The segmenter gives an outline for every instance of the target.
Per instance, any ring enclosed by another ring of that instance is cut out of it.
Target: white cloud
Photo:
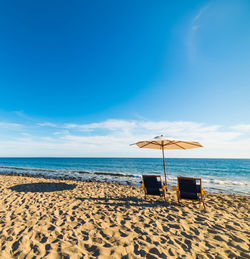
[[[185,140],[198,141],[204,146],[204,148],[192,150],[180,151],[166,151],[167,157],[235,157],[250,158],[250,134],[247,134],[248,124],[232,126],[226,129],[219,125],[209,125],[201,123],[185,121],[160,121],[128,120],[110,119],[104,121],[86,124],[68,124],[64,126],[54,125],[55,132],[51,132],[45,127],[38,128],[34,126],[26,127],[24,135],[22,131],[14,133],[14,131],[8,135],[7,131],[0,133],[0,156],[114,156],[137,157],[161,157],[159,150],[141,149],[135,146],[129,146],[129,144],[134,143],[140,140],[151,139],[157,135],[163,135]]]
[[[121,120],[109,119],[111,120],[102,121],[104,122],[85,124],[67,124],[63,127],[70,129],[74,129],[82,131],[92,131],[96,129],[105,129],[114,131],[117,130],[123,130],[126,128],[132,128],[135,126],[135,122],[133,121],[129,121]]]
[[[232,127],[232,129],[237,131],[244,132],[249,132],[250,134],[250,124],[239,124],[241,125],[236,125]]]
[[[31,134],[26,132],[21,132],[21,135],[26,136],[31,136]]]
[[[69,134],[69,131],[67,130],[59,130],[61,131],[57,131],[52,134],[56,135],[65,135]]]

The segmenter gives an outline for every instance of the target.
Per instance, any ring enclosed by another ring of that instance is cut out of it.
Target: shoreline
[[[161,175],[163,180],[164,179],[161,159],[148,159],[130,158],[126,159],[120,158],[112,159],[114,158],[94,158],[90,159],[86,158],[18,158],[20,159],[12,158],[7,159],[0,158],[0,172],[5,173],[15,172],[19,175],[26,174],[47,176],[54,178],[59,177],[73,179],[98,181],[103,182],[109,182],[125,184],[131,184],[137,186],[141,186],[141,175],[146,174],[154,174]],[[169,187],[177,185],[177,176],[196,177],[202,179],[202,184],[205,190],[211,193],[224,193],[231,194],[250,195],[250,183],[249,179],[250,169],[250,160],[228,159],[224,160],[212,159],[181,159],[183,158],[173,159],[166,159],[167,169],[167,182]]]
[[[124,187],[128,186],[133,187],[139,189],[143,192],[143,191],[140,185],[133,185],[130,183],[113,182],[97,180],[95,179],[88,179],[86,180],[78,179],[75,177],[55,177],[45,176],[41,174],[37,175],[32,175],[27,173],[25,174],[12,173],[8,174],[4,173],[0,173],[0,179],[2,175],[3,176],[17,177],[26,178],[30,178],[33,180],[38,179],[39,181],[43,179],[47,181],[48,180],[53,180],[61,182],[61,181],[67,183],[67,182],[86,183],[104,184],[111,185],[124,186]],[[231,197],[231,196],[248,197],[249,197],[250,200],[250,195],[248,194],[229,193],[223,192],[209,192],[205,190],[207,195],[213,195],[217,196],[219,195],[223,195]],[[169,189],[168,187],[168,192],[173,193],[175,193],[171,186]]]
[[[249,258],[250,234],[249,216],[250,206],[250,197],[241,195],[213,194],[208,193],[205,198],[206,210],[200,204],[189,202],[177,203],[175,192],[170,190],[167,195],[167,203],[160,197],[145,198],[141,187],[102,182],[66,180],[21,176],[0,175],[0,258],[21,258],[28,256],[27,258],[63,258],[63,256],[73,258],[128,258],[173,258],[185,256],[195,258],[209,258],[213,257],[220,258],[236,257]]]
[[[46,175],[41,173],[35,174],[29,173],[28,170],[36,171],[38,172],[42,171],[49,172],[57,172],[56,169],[44,169],[36,168],[32,169],[28,168],[21,168],[27,172],[21,173],[12,171],[8,172],[3,172],[2,173],[0,169],[0,175],[4,175],[15,176],[41,178],[47,179],[68,180],[72,180],[82,182],[92,182],[103,183],[103,182],[116,184],[123,185],[131,185],[135,186],[140,187],[142,182],[141,175],[124,174],[120,172],[106,172],[98,171],[100,172],[82,171],[74,171],[83,176],[67,176],[67,174],[63,176],[56,176]],[[245,196],[249,196],[250,194],[249,192],[237,191],[227,191],[222,189],[214,188],[210,187],[209,189],[213,189],[213,191],[206,189],[206,184],[204,184],[206,180],[205,178],[202,178],[203,181],[204,190],[212,194],[240,195]],[[9,166],[8,169],[21,169],[18,167],[13,167]],[[169,189],[172,189],[173,183],[170,185],[168,180],[168,185]],[[126,178],[121,180],[115,178],[117,177]],[[67,170],[58,170],[58,171],[67,172]],[[96,179],[99,177],[103,177],[104,178]],[[133,181],[133,177],[136,181]],[[90,176],[88,177],[83,177],[85,176]],[[161,174],[162,178],[163,180],[163,176]],[[114,178],[109,178],[111,176]],[[175,178],[177,179],[177,175]]]

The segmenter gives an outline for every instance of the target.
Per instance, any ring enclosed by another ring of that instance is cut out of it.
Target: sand
[[[161,198],[144,199],[144,193],[140,187],[104,183],[71,181],[15,176],[0,175],[0,258],[250,258],[249,247],[250,243],[249,196],[213,194],[207,194],[205,199],[207,207],[205,212],[202,205],[196,203],[184,202],[180,205],[176,201],[175,191],[169,191],[167,195],[167,203]]]

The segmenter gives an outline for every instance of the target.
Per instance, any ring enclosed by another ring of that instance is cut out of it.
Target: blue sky
[[[174,137],[201,141],[205,149],[185,151],[171,151],[170,157],[250,157],[250,121],[249,117],[250,105],[250,15],[250,4],[249,0],[193,1],[28,1],[3,1],[0,6],[0,156],[161,156],[157,152],[149,150],[138,150],[127,145],[132,142],[162,134]]]

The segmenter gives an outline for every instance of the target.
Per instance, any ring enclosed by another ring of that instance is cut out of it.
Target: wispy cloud
[[[208,5],[206,5],[200,9],[198,13],[197,13],[193,19],[193,22],[198,21],[199,21],[199,20],[204,13],[208,8]]]
[[[0,156],[116,156],[139,157],[159,157],[160,153],[154,150],[144,150],[140,149],[135,146],[131,147],[130,144],[140,140],[149,139],[161,134],[179,139],[200,141],[205,147],[202,149],[183,151],[172,151],[168,152],[168,156],[175,157],[241,157],[250,158],[250,125],[246,124],[240,125],[233,125],[227,129],[224,128],[220,125],[209,125],[202,123],[183,121],[157,121],[109,119],[104,121],[86,124],[79,124],[75,123],[58,125],[53,124],[54,131],[45,127],[26,126],[24,134],[23,127],[16,131],[7,131],[0,127]],[[13,122],[1,124],[12,128]]]
[[[43,127],[56,127],[56,124],[48,122],[44,122],[42,123],[37,123],[38,126]]]
[[[66,124],[64,127],[67,129],[72,129],[84,132],[94,132],[97,130],[106,130],[118,133],[127,134],[133,129],[137,127],[136,125],[136,121],[131,121],[121,120],[109,119],[111,120],[102,121],[104,122],[85,124]]]
[[[198,30],[202,27],[202,19],[207,11],[209,7],[209,5],[205,5],[207,6],[202,7],[198,12],[191,20],[190,24],[188,28],[187,44],[188,52],[188,57],[190,61],[193,61],[195,57],[196,53],[196,50],[195,39],[197,35]]]
[[[12,123],[4,122],[0,122],[0,127],[3,128],[9,128],[7,129],[14,128],[19,128],[23,125],[16,123]]]
[[[58,130],[60,131],[56,131],[52,134],[57,135],[65,135],[69,134],[69,130]]]
[[[192,28],[192,30],[196,31],[197,30],[200,28],[200,25],[193,25]]]

